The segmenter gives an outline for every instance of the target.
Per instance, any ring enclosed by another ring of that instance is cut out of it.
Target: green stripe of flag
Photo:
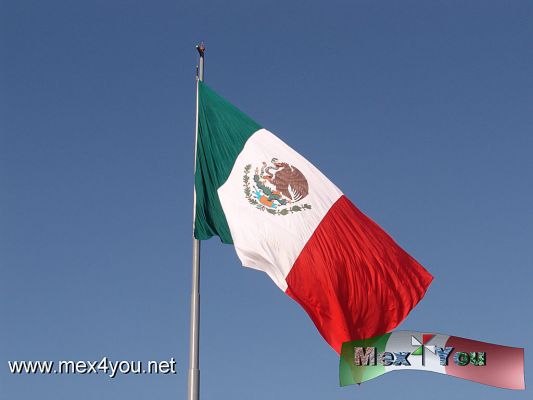
[[[195,185],[197,199],[194,235],[196,239],[205,240],[217,234],[224,243],[232,244],[232,240],[230,232],[218,195],[217,190],[228,178],[237,157],[243,149],[246,142],[251,135],[262,127],[203,83],[199,81],[199,117]]]

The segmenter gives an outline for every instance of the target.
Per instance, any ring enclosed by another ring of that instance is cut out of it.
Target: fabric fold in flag
[[[195,185],[197,199],[194,232],[196,238],[203,240],[217,235],[225,243],[233,243],[243,265],[267,273],[278,287],[304,308],[325,340],[339,353],[343,342],[379,335],[394,329],[420,301],[432,280],[432,276],[413,258],[397,245],[391,237],[363,213],[325,176],[307,160],[273,134],[259,125],[203,83],[199,81],[199,117]]]

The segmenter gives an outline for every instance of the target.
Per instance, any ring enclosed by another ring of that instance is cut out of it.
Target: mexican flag
[[[339,353],[343,342],[371,337],[391,331],[399,324],[423,297],[433,277],[419,263],[396,244],[393,239],[374,222],[360,211],[330,180],[301,155],[201,82],[199,82],[199,111],[195,183],[196,207],[194,234],[197,239],[204,240],[216,235],[225,243],[233,244],[243,265],[265,272],[279,288],[304,308],[325,340]]]

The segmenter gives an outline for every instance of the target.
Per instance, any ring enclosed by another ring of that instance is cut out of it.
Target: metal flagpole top
[[[198,52],[200,57],[199,64],[197,70],[197,77],[199,81],[203,81],[204,79],[204,62],[205,46],[203,42],[202,42],[196,46],[196,48]]]
[[[204,57],[205,47],[204,43],[202,42],[196,46],[196,48],[200,55],[200,57]]]

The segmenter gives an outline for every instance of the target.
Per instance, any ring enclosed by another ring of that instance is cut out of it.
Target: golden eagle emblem
[[[262,162],[261,166],[256,166],[250,179],[252,164],[245,165],[243,180],[244,193],[249,203],[261,210],[276,215],[287,215],[287,214],[311,209],[311,205],[307,204],[296,204],[309,195],[309,185],[304,175],[298,168],[285,162],[280,161],[276,158],[272,158],[271,163]]]

